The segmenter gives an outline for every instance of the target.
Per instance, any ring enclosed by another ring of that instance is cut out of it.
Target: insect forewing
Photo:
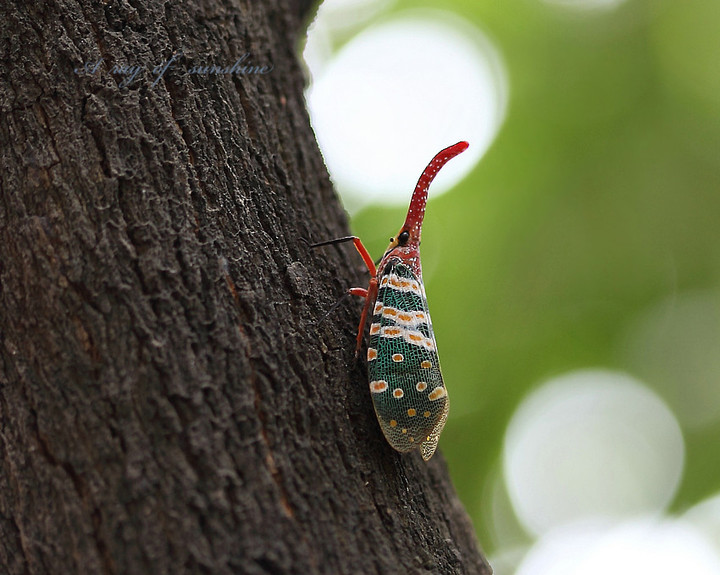
[[[372,315],[368,353],[368,366],[371,394],[376,413],[385,437],[394,449],[404,453],[420,447],[424,460],[430,459],[436,448],[449,408],[447,393],[443,383],[433,331],[422,281],[400,258],[389,262],[378,277],[379,287]]]

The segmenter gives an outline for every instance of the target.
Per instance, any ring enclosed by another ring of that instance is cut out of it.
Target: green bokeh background
[[[396,2],[389,15],[414,7],[444,8],[466,18],[486,33],[503,56],[510,87],[506,119],[495,142],[473,172],[452,191],[429,202],[423,235],[423,262],[426,286],[446,382],[450,392],[451,414],[440,444],[459,493],[476,526],[481,543],[492,554],[498,543],[489,526],[491,481],[499,473],[503,435],[512,414],[525,394],[544,379],[575,369],[598,367],[626,371],[654,387],[653,372],[632,361],[625,348],[629,328],[649,309],[682,293],[701,292],[720,302],[720,0],[628,0],[613,10],[588,12],[564,9],[535,0],[456,0],[417,2]],[[720,490],[720,421],[699,428],[685,425],[686,459],[684,475],[673,507],[677,512]],[[351,225],[375,256],[380,255],[403,220],[405,208],[371,207],[355,215]],[[720,386],[719,372],[710,370],[707,385]],[[654,386],[665,398],[666,387]]]

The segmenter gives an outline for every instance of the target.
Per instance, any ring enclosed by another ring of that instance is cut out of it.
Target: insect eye
[[[398,243],[401,245],[405,245],[409,239],[410,234],[407,230],[402,232],[398,235]]]

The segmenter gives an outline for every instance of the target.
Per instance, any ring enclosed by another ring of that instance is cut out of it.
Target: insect
[[[350,288],[347,293],[365,298],[357,336],[356,357],[362,345],[366,322],[370,314],[370,337],[367,353],[369,385],[374,408],[381,428],[389,444],[396,450],[405,453],[419,448],[424,460],[429,460],[434,453],[447,418],[449,407],[448,397],[441,373],[436,344],[423,283],[419,250],[422,226],[429,186],[438,172],[445,163],[468,148],[468,143],[462,141],[439,152],[423,171],[414,190],[404,224],[392,239],[377,267],[359,238],[352,236],[316,243],[312,247],[352,241],[368,269],[371,278],[367,288]]]

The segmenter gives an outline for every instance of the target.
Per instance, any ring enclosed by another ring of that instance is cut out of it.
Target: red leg
[[[362,290],[362,288],[354,288],[356,293],[353,295],[363,295],[365,298],[365,303],[362,312],[358,329],[357,341],[355,353],[356,358],[358,356],[361,348],[364,335],[364,330],[370,306],[374,305],[375,300],[377,296],[378,286],[376,277],[377,273],[376,267],[369,253],[359,238],[355,237],[353,243],[363,260],[371,276],[367,290]]]
[[[362,258],[372,278],[377,275],[376,268],[371,256],[358,237],[354,236],[347,236],[344,237],[311,244],[307,244],[312,248],[328,245],[332,245],[352,241],[356,249]]]
[[[353,243],[363,260],[369,271],[371,278],[375,278],[377,274],[377,271],[373,260],[369,253],[359,238],[355,237],[353,239]]]
[[[377,270],[373,260],[369,253],[359,238],[353,236],[352,240],[355,247],[362,258],[371,276],[369,283],[368,289],[360,288],[351,288],[347,291],[352,295],[366,298],[362,312],[358,329],[357,341],[355,355],[358,356],[362,343],[364,335],[364,329],[367,319],[369,309],[374,303],[377,296],[378,286],[376,277]]]
[[[377,278],[373,277],[369,281],[369,286],[367,290],[360,288],[351,288],[351,294],[353,289],[358,292],[352,295],[361,295],[359,292],[364,292],[365,301],[360,320],[357,337],[357,341],[355,355],[357,357],[361,348],[364,335],[364,329],[367,319],[369,309],[374,303],[377,296],[378,288]]]

